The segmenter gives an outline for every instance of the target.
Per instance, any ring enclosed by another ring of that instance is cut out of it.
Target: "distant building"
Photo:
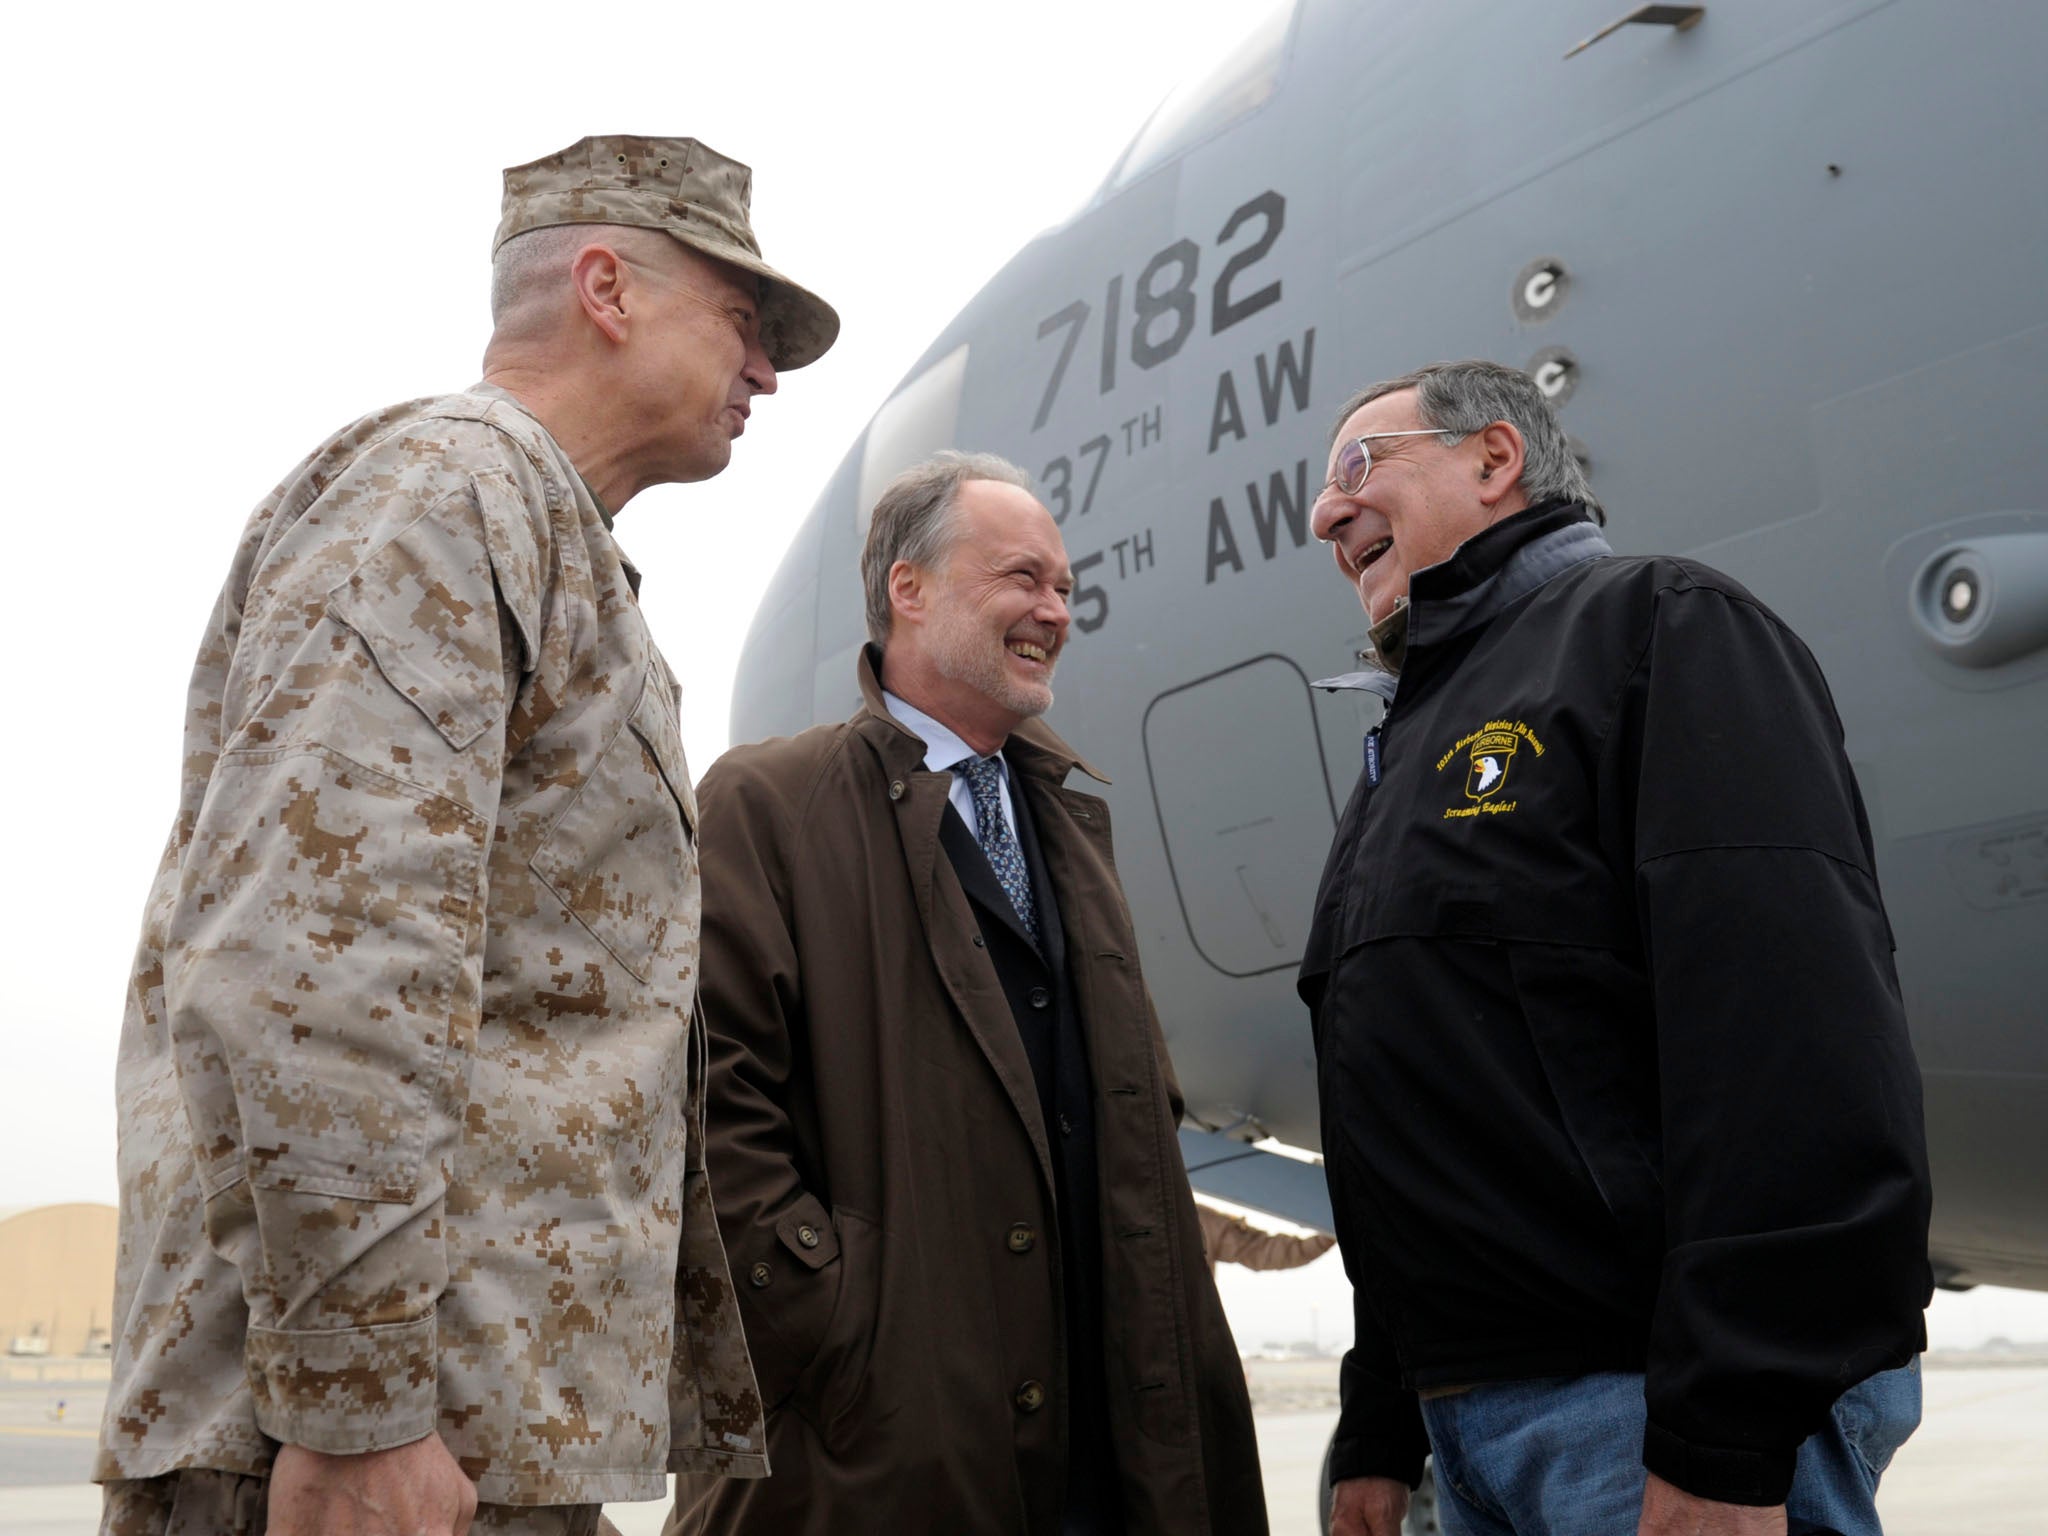
[[[34,1207],[0,1208],[0,1352],[17,1357],[69,1357],[110,1354],[118,1216],[111,1205],[76,1203]]]

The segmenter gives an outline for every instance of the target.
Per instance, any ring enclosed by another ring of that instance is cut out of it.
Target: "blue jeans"
[[[1492,1384],[1422,1402],[1431,1447],[1442,1527],[1448,1536],[1635,1536],[1645,1484],[1641,1447],[1646,1415],[1641,1374],[1609,1373]],[[1865,1380],[1836,1402],[1828,1426],[1808,1439],[1799,1450],[1788,1506],[1790,1528],[1832,1530],[1844,1536],[1882,1536],[1874,1501],[1880,1474],[1920,1420],[1921,1380],[1918,1362]]]

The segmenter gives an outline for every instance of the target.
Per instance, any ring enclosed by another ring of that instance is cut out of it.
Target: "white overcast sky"
[[[140,904],[175,805],[183,690],[194,650],[246,512],[322,436],[375,406],[472,382],[488,332],[487,269],[501,170],[600,131],[691,135],[754,167],[754,224],[768,259],[836,304],[845,325],[836,349],[761,402],[727,472],[711,483],[646,492],[620,516],[620,539],[644,571],[649,621],[684,684],[684,742],[698,774],[724,746],[732,674],[755,601],[822,485],[868,417],[952,314],[1028,239],[1080,207],[1165,90],[1227,49],[1261,7],[1242,0],[1037,0],[1031,5],[944,3],[388,4],[39,6],[11,11],[0,78],[0,120],[15,160],[0,256],[5,283],[8,598],[0,614],[11,671],[4,792],[8,818],[0,1205],[115,1198],[113,1060]],[[1224,1282],[1242,1340],[1349,1337],[1348,1298],[1334,1255],[1301,1272]],[[2048,1298],[1976,1296],[1936,1308],[1937,1334],[2048,1336]]]

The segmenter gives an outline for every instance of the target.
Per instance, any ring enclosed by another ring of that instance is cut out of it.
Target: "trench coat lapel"
[[[1104,918],[1121,908],[1121,899],[1105,900],[1101,872],[1115,869],[1107,807],[1100,798],[1064,786],[1065,775],[1074,767],[1105,784],[1108,778],[1081,759],[1040,721],[1030,721],[1006,743],[1005,754],[1019,769],[1016,779],[1045,883],[1058,893],[1061,916],[1056,918],[1058,954],[1047,954],[1057,974],[1072,976],[1085,1022],[1083,1037],[1097,1094],[1128,1095],[1146,1075],[1135,1049],[1149,1050],[1149,1041],[1121,1026],[1125,1019],[1143,1016],[1131,998],[1106,997],[1103,988],[1132,970],[1136,957],[1125,953],[1130,941],[1121,923],[1105,925]]]
[[[880,682],[880,650],[871,644],[864,647],[857,671],[865,708],[850,722],[852,731],[879,757],[889,789],[917,911],[937,972],[1030,1136],[1048,1194],[1055,1188],[1050,1143],[1023,1043],[987,950],[973,946],[980,927],[961,880],[942,843],[953,775],[924,770],[924,743],[888,713]],[[1032,720],[1012,735],[1004,750],[1019,768],[1012,790],[1033,795],[1032,811],[1065,793],[1057,787],[1075,765],[1102,782],[1108,779],[1084,762],[1040,721]],[[1057,883],[1073,866],[1046,847],[1048,882]],[[1074,824],[1062,803],[1054,813],[1063,822]],[[1108,829],[1104,821],[1100,834],[1106,848]],[[1101,803],[1081,795],[1084,805]]]
[[[850,723],[852,731],[879,759],[896,821],[918,916],[937,973],[1027,1131],[1047,1190],[1055,1188],[1051,1150],[1030,1066],[1006,998],[986,950],[973,945],[980,926],[941,839],[954,775],[927,771],[923,768],[924,744],[888,713],[879,682],[879,651],[869,645],[860,660],[859,679],[865,707]]]
[[[992,1067],[1029,1134],[1048,1190],[1053,1187],[1051,1152],[1027,1055],[987,950],[973,946],[979,927],[965,890],[941,842],[941,830],[948,812],[951,775],[918,771],[902,778],[906,792],[896,802],[899,828],[919,917],[937,970],[957,1009]]]

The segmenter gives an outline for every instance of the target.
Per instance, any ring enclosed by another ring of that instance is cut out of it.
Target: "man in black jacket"
[[[1929,1199],[1918,1075],[1908,1041],[1866,820],[1825,682],[1801,641],[1736,582],[1687,559],[1614,557],[1561,429],[1527,377],[1490,363],[1441,364],[1360,392],[1343,409],[1313,524],[1367,610],[1379,667],[1332,684],[1371,688],[1389,700],[1323,875],[1299,987],[1314,1016],[1327,1172],[1358,1321],[1331,1464],[1338,1536],[1393,1536],[1431,1449],[1448,1532],[1782,1533],[1816,1528],[1876,1536],[1876,1476],[1918,1419]]]

